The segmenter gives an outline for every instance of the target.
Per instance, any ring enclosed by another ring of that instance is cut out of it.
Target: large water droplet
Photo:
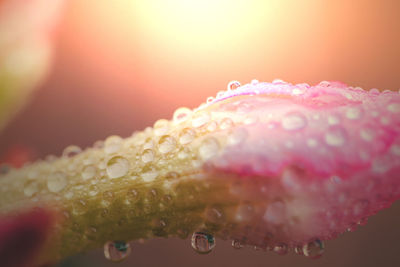
[[[160,138],[159,143],[158,150],[159,148],[160,153],[164,153],[162,154],[168,153],[172,151],[176,148],[176,143],[175,139],[171,136],[167,135],[165,135]]]
[[[321,240],[317,239],[313,241],[303,245],[302,251],[304,255],[305,256],[314,259],[321,257],[324,251],[324,244]]]
[[[67,184],[67,179],[65,174],[61,172],[57,172],[48,177],[47,182],[48,191],[56,193],[59,192],[65,188]]]
[[[219,148],[219,144],[217,140],[213,137],[209,137],[202,141],[199,149],[199,153],[202,159],[205,160],[206,160],[214,156],[218,153]]]
[[[336,147],[344,145],[347,139],[347,135],[344,129],[339,126],[331,126],[325,134],[325,141],[328,145],[332,146],[336,146]]]
[[[180,107],[182,108],[178,108],[174,113],[173,118],[173,122],[177,124],[181,123],[185,121],[189,118],[192,113],[192,109],[191,111],[190,109],[185,107]]]
[[[199,112],[193,116],[192,121],[192,126],[196,128],[198,128],[208,123],[211,119],[210,115],[207,113],[203,112]]]
[[[112,261],[117,262],[124,260],[130,254],[131,250],[129,243],[128,243],[121,241],[109,241],[105,243],[104,248],[104,254],[106,258],[107,259]]]
[[[157,136],[161,136],[167,134],[169,129],[168,122],[169,124],[168,120],[163,119],[159,119],[161,120],[156,121],[153,127],[154,129],[154,134]]]
[[[296,112],[292,112],[285,115],[282,120],[282,127],[286,130],[290,131],[299,130],[305,127],[307,122],[305,117],[300,113]]]
[[[229,91],[230,90],[234,90],[241,86],[240,82],[235,80],[234,81],[230,81],[227,86],[227,90]]]
[[[119,151],[122,145],[122,139],[120,136],[114,135],[109,137],[105,140],[104,147],[104,149],[107,154],[111,154],[115,153]]]
[[[107,163],[107,167],[106,168],[107,174],[111,179],[118,178],[125,176],[128,173],[129,169],[129,161],[123,157],[121,156],[114,156],[114,157],[110,159]]]
[[[179,143],[183,145],[187,144],[193,141],[195,137],[196,134],[195,131],[189,128],[184,128],[181,132],[179,136]]]
[[[201,254],[205,254],[210,253],[215,246],[215,238],[210,234],[202,232],[196,232],[192,234],[191,243],[192,247],[197,253]]]
[[[150,149],[145,149],[142,153],[141,158],[144,163],[152,162],[154,159],[154,152]]]
[[[72,157],[82,152],[81,148],[77,146],[73,145],[66,147],[63,152],[62,155],[64,157]]]
[[[95,166],[93,165],[88,165],[84,167],[82,171],[81,175],[83,179],[83,180],[87,180],[93,178],[95,175],[97,170]]]

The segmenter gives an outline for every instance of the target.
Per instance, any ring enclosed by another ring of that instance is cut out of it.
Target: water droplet
[[[123,177],[124,176],[128,173],[129,169],[129,161],[123,157],[121,156],[114,156],[114,157],[110,159],[107,163],[107,165],[106,169],[108,177],[112,179],[117,178]]]
[[[344,145],[345,141],[346,143],[347,135],[344,129],[339,126],[331,126],[325,134],[325,141],[328,145],[337,147],[340,146]]]
[[[88,195],[94,197],[92,196],[96,196],[98,193],[98,187],[95,185],[91,185],[89,188],[89,190]]]
[[[219,148],[219,144],[217,140],[213,137],[209,137],[205,139],[204,139],[200,146],[199,151],[199,153],[202,159],[205,160],[206,160],[214,156],[218,153]]]
[[[211,103],[215,100],[214,97],[208,97],[206,101],[206,103],[210,104]]]
[[[368,142],[372,141],[375,137],[376,134],[374,129],[371,127],[365,127],[360,130],[360,136],[364,141]]]
[[[207,126],[207,131],[212,132],[216,130],[218,125],[217,124],[215,121],[210,121]]]
[[[175,139],[171,136],[167,135],[165,135],[160,138],[158,148],[160,152],[161,153],[163,154],[168,153],[172,151],[176,148],[176,143]]]
[[[229,129],[233,127],[234,126],[234,122],[229,118],[224,118],[220,123],[220,129],[223,130]]]
[[[236,249],[240,249],[244,247],[243,246],[239,240],[235,239],[233,240],[232,241],[232,247]]]
[[[94,141],[93,148],[97,149],[101,149],[104,148],[104,141],[100,140],[99,140],[95,142]]]
[[[332,125],[336,125],[340,123],[340,118],[338,116],[334,115],[329,115],[328,118],[328,124]]]
[[[294,247],[294,252],[298,255],[304,256],[302,255],[304,255],[303,251],[303,247],[302,245],[298,245]]]
[[[104,145],[104,149],[107,154],[113,154],[119,151],[122,145],[122,139],[120,136],[115,135],[108,137],[105,141]]]
[[[282,120],[282,127],[286,130],[291,131],[303,129],[306,125],[307,122],[305,117],[300,113],[296,112],[292,112],[285,115]]]
[[[254,85],[258,84],[260,82],[256,79],[252,79],[254,80],[251,80],[251,84]]]
[[[365,215],[366,211],[368,210],[370,204],[368,200],[364,199],[357,201],[354,205],[353,210],[353,214],[356,216],[363,215],[361,214]]]
[[[191,111],[190,109],[185,107],[180,107],[182,108],[178,108],[174,113],[173,118],[173,122],[177,124],[181,123],[185,121],[189,118],[192,113],[192,109]]]
[[[87,180],[93,178],[95,175],[97,170],[95,166],[93,165],[88,165],[84,167],[82,171],[81,175],[83,179],[83,180]]]
[[[202,232],[196,232],[192,234],[191,243],[192,247],[197,253],[201,254],[205,254],[210,253],[215,246],[215,241],[214,237],[210,234]]]
[[[264,215],[263,219],[268,222],[274,224],[283,224],[286,220],[286,208],[285,204],[281,201],[275,201],[268,205],[268,206]]]
[[[171,180],[179,178],[179,174],[177,172],[171,171],[172,172],[168,172],[165,177],[167,180]]]
[[[321,257],[324,251],[324,244],[321,240],[317,239],[313,241],[303,245],[302,251],[304,255],[305,256],[314,259]]]
[[[109,241],[105,243],[104,248],[104,254],[106,258],[107,259],[111,261],[118,262],[123,260],[128,257],[131,251],[130,244],[123,241]]]
[[[393,113],[400,113],[400,103],[394,102],[395,103],[391,103],[387,106],[387,110]]]
[[[196,134],[195,131],[189,128],[184,128],[181,132],[179,136],[179,143],[183,145],[190,143],[194,140]]]
[[[157,136],[161,136],[167,134],[169,129],[168,122],[169,124],[168,120],[162,119],[156,121],[153,127],[154,129],[154,134]]]
[[[306,142],[307,142],[307,146],[311,148],[316,147],[318,145],[318,141],[316,139],[312,138],[308,138]]]
[[[26,196],[30,197],[34,195],[38,192],[39,188],[38,184],[35,182],[29,181],[31,182],[27,182],[24,186],[24,189],[23,189],[25,196]]]
[[[66,147],[63,152],[62,155],[62,156],[67,158],[72,157],[82,152],[81,148],[77,146],[73,145]]]
[[[192,126],[196,128],[198,128],[208,123],[211,119],[210,115],[208,113],[204,112],[199,112],[195,114],[192,119]]]
[[[362,116],[362,110],[360,108],[356,107],[351,107],[346,110],[346,117],[351,120],[356,120],[361,118]]]
[[[87,204],[85,200],[83,199],[79,199],[73,203],[73,211],[74,215],[80,215],[84,214],[87,210]]]
[[[240,82],[235,80],[230,82],[229,82],[227,86],[227,90],[229,91],[230,90],[234,90],[241,86]]]
[[[280,243],[276,245],[275,245],[273,249],[274,252],[280,255],[284,255],[288,253],[288,246],[284,243]]]
[[[150,149],[145,149],[142,153],[141,158],[144,163],[148,163],[153,161],[154,159],[154,152]]]
[[[59,192],[65,188],[67,184],[67,179],[65,174],[61,172],[57,172],[48,177],[47,182],[48,191],[56,193]]]

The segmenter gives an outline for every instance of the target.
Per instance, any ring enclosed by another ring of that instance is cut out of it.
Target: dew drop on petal
[[[208,113],[202,112],[198,112],[200,113],[195,114],[192,119],[192,125],[193,127],[198,128],[208,123],[211,119],[210,115]]]
[[[274,252],[280,255],[284,255],[288,253],[288,246],[284,243],[278,243],[280,244],[276,244],[273,249]]]
[[[206,101],[208,104],[213,102],[215,100],[214,97],[208,97]]]
[[[125,158],[121,156],[115,156],[108,160],[106,169],[108,177],[112,179],[117,178],[123,177],[124,176],[128,173],[129,169],[129,161]]]
[[[346,118],[350,119],[351,120],[356,120],[361,118],[362,116],[362,112],[360,108],[356,107],[351,107],[346,110]]]
[[[387,106],[387,110],[393,113],[400,113],[400,103],[394,102],[395,103],[391,103]]]
[[[181,123],[185,121],[189,118],[192,113],[192,109],[191,111],[190,109],[185,107],[180,107],[182,108],[178,108],[174,113],[173,118],[173,122],[177,124]]]
[[[95,175],[97,170],[95,166],[93,165],[88,165],[84,167],[82,171],[81,175],[83,179],[83,180],[87,180],[93,178]]]
[[[325,141],[327,145],[338,147],[344,145],[347,139],[347,136],[345,130],[339,126],[331,126],[325,134]]]
[[[364,141],[368,142],[372,141],[375,137],[376,134],[374,129],[371,127],[365,127],[360,130],[360,136]]]
[[[324,244],[321,240],[317,239],[315,240],[303,245],[302,251],[304,255],[305,256],[314,259],[321,257],[324,251],[324,247],[325,248]]]
[[[167,135],[165,135],[161,137],[158,143],[158,148],[159,152],[163,154],[168,153],[172,151],[176,148],[176,143],[175,139],[171,136]]]
[[[215,246],[215,238],[210,234],[202,232],[196,232],[192,234],[191,243],[192,247],[197,253],[202,254],[206,254],[210,253]]]
[[[240,82],[235,80],[230,82],[229,82],[227,86],[227,90],[229,91],[230,90],[234,90],[241,86]]]
[[[38,184],[35,182],[29,181],[31,182],[29,182],[25,184],[23,189],[24,195],[30,197],[34,195],[38,192],[39,188]]]
[[[216,130],[218,125],[217,124],[215,121],[210,121],[207,126],[207,131],[212,132]]]
[[[229,118],[224,118],[220,123],[220,129],[224,130],[232,128],[234,126],[234,122]]]
[[[209,137],[205,139],[204,139],[199,148],[199,153],[202,159],[205,160],[210,158],[214,156],[218,153],[219,147],[220,147],[218,141],[213,137]]]
[[[195,131],[190,128],[185,128],[180,132],[179,137],[179,143],[183,145],[191,143],[194,139],[196,134]]]
[[[73,145],[66,147],[63,151],[62,156],[67,158],[72,157],[76,155],[77,155],[82,152],[81,148],[77,146]]]
[[[119,151],[122,145],[122,139],[120,136],[114,135],[112,136],[110,136],[105,140],[104,145],[104,149],[107,154],[113,154]]]
[[[168,120],[162,119],[155,121],[153,128],[154,128],[154,134],[157,136],[161,136],[167,134],[169,129],[168,122],[169,124]]]
[[[305,127],[307,122],[306,123],[306,118],[301,114],[297,112],[292,112],[283,117],[282,122],[282,127],[286,130],[290,131],[299,130]]]
[[[109,241],[105,243],[104,248],[104,252],[105,258],[109,260],[114,262],[118,262],[123,260],[128,257],[131,251],[130,244],[123,241]]]
[[[50,192],[54,192],[55,193],[59,192],[65,188],[67,184],[67,178],[65,174],[61,172],[57,172],[55,173],[50,175],[47,180],[47,187]]]
[[[154,153],[152,149],[146,149],[142,152],[141,157],[141,158],[144,163],[148,163],[153,161],[154,159]]]

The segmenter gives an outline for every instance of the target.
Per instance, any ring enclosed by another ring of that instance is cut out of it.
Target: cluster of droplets
[[[199,231],[193,233],[190,240],[191,242],[191,246],[196,253],[203,254],[208,254],[214,249],[216,245],[216,241],[214,236],[207,232],[203,231]],[[126,259],[129,255],[131,251],[130,244],[122,241],[107,241],[104,246],[104,254],[106,258],[111,261],[118,262]],[[294,251],[296,254],[305,256],[309,258],[314,259],[320,258],[323,254],[325,246],[323,242],[317,239],[313,240],[313,241],[294,247]],[[274,252],[279,255],[286,255],[290,250],[287,244],[283,243],[279,243],[271,247],[267,247],[263,250],[269,250]],[[244,246],[239,240],[235,239],[232,242],[232,247],[236,249],[240,249],[244,247]],[[253,246],[254,250],[260,250],[261,248],[257,246]]]

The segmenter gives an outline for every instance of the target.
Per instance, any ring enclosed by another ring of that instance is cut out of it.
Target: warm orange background
[[[170,118],[174,109],[180,106],[194,107],[218,91],[224,89],[229,81],[234,79],[245,83],[255,78],[261,81],[271,81],[278,78],[294,83],[303,82],[314,84],[322,80],[339,80],[354,86],[395,90],[400,89],[400,1],[393,0],[377,1],[348,0],[324,1],[288,1],[166,0],[84,0],[69,0],[60,26],[57,39],[55,64],[51,74],[36,95],[34,100],[9,126],[0,136],[1,152],[13,144],[29,145],[42,156],[49,153],[60,154],[63,147],[72,143],[84,147],[111,134],[126,136],[151,124],[158,118]],[[326,255],[320,261],[312,261],[296,256],[279,257],[245,249],[238,251],[228,248],[229,244],[220,242],[214,252],[207,256],[196,256],[189,247],[188,242],[169,240],[153,241],[144,245],[135,245],[132,255],[125,266],[255,266],[400,266],[399,245],[400,235],[399,222],[400,205],[398,204],[372,219],[370,223],[360,230],[328,243]],[[100,256],[96,259],[80,258],[72,266],[88,266],[89,262],[104,262]]]

